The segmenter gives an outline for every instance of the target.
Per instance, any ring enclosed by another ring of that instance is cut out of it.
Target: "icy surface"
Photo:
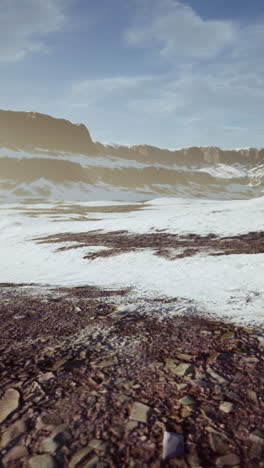
[[[37,211],[32,218],[22,211],[30,212],[30,206],[6,205],[0,212],[0,255],[1,261],[0,282],[36,283],[58,285],[80,285],[91,284],[106,287],[134,287],[137,294],[147,297],[165,296],[178,297],[187,300],[200,311],[221,317],[225,317],[239,323],[264,324],[264,254],[221,256],[217,257],[200,255],[170,261],[154,255],[150,249],[89,261],[83,258],[86,253],[93,250],[89,246],[60,252],[56,251],[61,244],[37,244],[34,238],[51,234],[67,232],[88,232],[92,230],[102,229],[106,232],[125,229],[131,232],[153,232],[157,229],[180,234],[193,233],[204,235],[211,233],[223,236],[264,230],[264,198],[242,201],[224,201],[163,199],[145,203],[144,210],[121,213],[88,213],[89,221],[70,221],[75,215],[60,213],[60,221],[56,222],[43,212],[47,207],[59,210],[60,204],[50,204],[32,205],[31,210]],[[106,203],[82,203],[82,207],[110,205]]]

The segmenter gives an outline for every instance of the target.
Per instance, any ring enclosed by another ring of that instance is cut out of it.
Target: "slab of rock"
[[[219,382],[220,384],[224,384],[228,382],[225,378],[214,371],[213,369],[209,368],[208,367],[208,372],[211,377],[215,380]]]
[[[44,455],[38,455],[30,458],[29,460],[29,464],[30,468],[57,468],[57,466],[58,466],[56,461],[51,455],[47,454],[42,454]]]
[[[264,445],[264,431],[256,430],[250,434],[249,439],[253,442],[257,443],[258,444]]]
[[[19,445],[21,446],[16,446],[11,449],[3,458],[3,466],[5,466],[9,465],[13,461],[19,460],[20,458],[25,457],[28,455],[28,450],[25,446]]]
[[[63,421],[57,414],[53,413],[42,413],[37,419],[36,425],[36,429],[39,430],[44,429],[48,431],[52,431],[58,426],[62,425]]]
[[[60,425],[53,431],[51,435],[42,442],[42,451],[47,452],[52,454],[54,453],[62,446],[67,442],[71,440],[72,436],[67,425]]]
[[[110,444],[107,441],[98,439],[93,439],[93,440],[89,442],[88,446],[93,449],[100,453],[101,455],[106,453],[108,449]]]
[[[216,467],[222,468],[222,467],[238,465],[239,467],[240,463],[240,459],[236,454],[232,453],[217,458],[216,463]]]
[[[222,403],[221,402],[219,409],[224,412],[228,414],[229,413],[232,411],[234,406],[231,402],[226,401]]]
[[[86,463],[81,467],[83,468],[92,468],[97,467],[99,462],[99,457],[97,456],[95,456]]]
[[[195,399],[191,396],[189,395],[187,395],[185,396],[179,400],[179,403],[182,405],[188,406],[193,405],[196,403]]]
[[[20,393],[16,390],[17,389],[11,388],[7,390],[3,396],[0,401],[0,424],[9,416],[15,411],[19,408],[20,398]]]
[[[220,435],[215,433],[210,433],[209,436],[209,442],[211,447],[214,452],[220,455],[222,455],[227,454],[230,450],[230,448],[227,440]]]
[[[26,431],[26,426],[24,422],[25,421],[20,420],[18,421],[17,421],[5,430],[2,435],[0,442],[0,449],[2,449],[7,446],[8,446],[10,442],[14,441],[23,435]]]
[[[226,340],[230,339],[234,337],[234,332],[228,331],[224,333],[220,338],[222,340]]]
[[[183,456],[184,452],[184,439],[183,435],[165,431],[164,433],[163,440],[163,449],[162,458],[163,460],[167,460],[172,458],[179,457]]]
[[[49,381],[55,378],[55,376],[52,372],[42,373],[38,378],[38,381],[41,383]]]
[[[150,409],[150,407],[144,404],[139,402],[135,402],[132,407],[129,419],[134,420],[140,422],[146,423],[147,421],[147,416]]]
[[[93,450],[93,448],[91,447],[85,447],[77,452],[71,459],[69,463],[69,468],[75,468],[79,463],[84,462],[87,457],[88,459],[89,453],[90,455]]]
[[[192,366],[190,364],[182,363],[178,365],[175,370],[174,373],[179,376],[183,376],[188,373],[191,369]]]

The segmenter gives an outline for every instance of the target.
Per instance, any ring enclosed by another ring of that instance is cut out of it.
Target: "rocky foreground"
[[[171,309],[178,299],[154,299],[151,305],[153,313],[143,314],[138,310],[124,311],[121,306],[129,291],[104,291],[89,287],[54,290],[37,286],[2,284],[0,288],[0,413],[1,433],[0,446],[2,467],[54,468],[59,467],[79,468],[102,467],[245,467],[264,467],[264,401],[263,397],[264,369],[264,338],[260,331],[221,323],[191,315],[163,315],[158,313],[171,302]]]

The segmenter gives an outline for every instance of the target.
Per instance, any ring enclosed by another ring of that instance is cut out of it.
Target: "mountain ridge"
[[[231,164],[235,162],[246,164],[264,163],[264,148],[256,148],[224,149],[216,146],[192,146],[173,150],[161,148],[146,144],[138,144],[130,146],[105,144],[93,140],[87,127],[83,124],[75,124],[66,119],[58,118],[36,112],[0,110],[0,145],[7,148],[29,151],[37,149],[53,152],[59,151],[96,156],[113,156],[143,162],[151,163],[186,164],[187,159],[189,164],[195,164],[216,163]]]

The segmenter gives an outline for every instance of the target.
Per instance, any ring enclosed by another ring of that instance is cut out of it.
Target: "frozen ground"
[[[264,254],[244,254],[213,257],[204,253],[171,261],[154,255],[150,249],[127,253],[111,257],[88,260],[82,257],[94,248],[83,247],[66,251],[57,252],[58,244],[37,244],[35,238],[52,234],[67,232],[87,232],[100,229],[106,231],[126,230],[136,233],[154,232],[158,230],[181,234],[194,233],[204,235],[211,233],[221,236],[234,235],[255,231],[264,231],[264,198],[242,201],[221,201],[174,199],[163,199],[144,203],[142,210],[107,213],[100,211],[100,206],[109,206],[109,203],[82,203],[77,206],[86,213],[86,219],[76,220],[76,215],[64,210],[72,204],[10,205],[3,205],[0,214],[0,255],[1,261],[0,282],[25,283],[37,283],[63,286],[84,285],[97,285],[103,287],[131,287],[136,301],[143,297],[150,298],[165,296],[181,298],[179,309],[193,312],[197,310],[239,323],[264,325]],[[88,211],[93,206],[98,206],[98,213]]]

